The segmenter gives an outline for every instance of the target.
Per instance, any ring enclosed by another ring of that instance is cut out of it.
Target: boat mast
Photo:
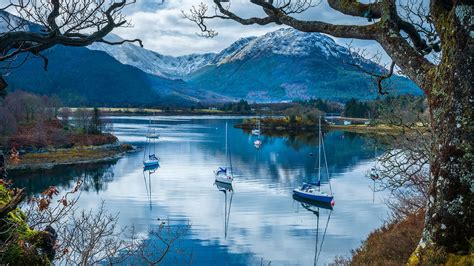
[[[318,147],[318,186],[318,190],[320,190],[321,183],[321,116],[319,116],[319,122],[318,139],[319,144]]]
[[[225,161],[226,159],[225,163],[225,167],[227,168],[228,160],[228,131],[227,133],[228,129],[228,124],[226,121],[225,132]]]

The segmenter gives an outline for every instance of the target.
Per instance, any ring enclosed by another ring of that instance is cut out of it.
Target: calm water
[[[316,259],[319,266],[332,262],[336,255],[349,255],[371,231],[381,225],[387,213],[381,193],[374,195],[370,187],[372,183],[365,175],[371,166],[374,155],[374,150],[370,140],[358,135],[340,132],[330,132],[324,136],[332,188],[335,195],[335,206],[333,210],[321,209],[314,213],[292,198],[292,189],[305,181],[316,180],[315,158],[309,153],[317,153],[317,139],[301,137],[263,137],[263,147],[258,151],[252,146],[255,138],[230,125],[240,121],[234,118],[196,117],[157,117],[161,138],[155,146],[162,165],[154,172],[144,172],[142,165],[143,151],[130,154],[114,162],[58,168],[30,173],[11,173],[17,185],[26,187],[31,194],[38,193],[52,184],[63,190],[71,187],[79,177],[85,180],[79,203],[82,208],[96,208],[100,201],[104,200],[108,210],[113,213],[120,212],[120,225],[133,225],[144,237],[161,223],[157,218],[169,219],[174,227],[191,225],[189,231],[177,244],[192,256],[192,265],[242,265],[268,263],[275,265],[313,265]],[[114,119],[113,131],[121,141],[143,147],[149,117],[119,117]],[[229,124],[229,137],[235,174],[234,193],[222,193],[214,184],[213,171],[225,161],[224,142],[226,120]],[[166,264],[183,264],[182,256],[171,254]],[[326,179],[323,188],[329,190]]]

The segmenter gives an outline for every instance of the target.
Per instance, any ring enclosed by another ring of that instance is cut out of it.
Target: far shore
[[[174,109],[170,110],[147,108],[116,108],[100,107],[99,109],[103,115],[112,116],[141,116],[139,115],[148,116],[152,115],[163,116],[192,116],[201,115],[224,116],[234,115],[237,116],[247,116],[264,115],[268,115],[263,113],[247,112],[240,112],[224,111],[216,109],[197,109],[193,110],[187,109]],[[69,108],[73,111],[79,108]],[[86,108],[85,109],[91,110],[94,108]]]

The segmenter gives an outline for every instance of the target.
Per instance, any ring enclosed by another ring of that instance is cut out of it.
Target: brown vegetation
[[[424,223],[424,212],[418,212],[407,217],[403,220],[389,223],[371,233],[359,248],[354,251],[351,263],[353,265],[404,265],[408,260],[413,251],[417,246],[420,239]]]
[[[20,125],[15,134],[8,139],[8,148],[16,147],[18,149],[35,149],[47,147],[58,148],[68,148],[80,146],[102,145],[116,142],[117,138],[110,134],[85,134],[80,132],[69,130],[57,119],[53,119],[49,121],[44,121],[40,127],[36,124]]]
[[[0,118],[3,118],[5,123],[0,126],[0,148],[6,149],[17,148],[15,149],[34,150],[47,147],[52,148],[67,148],[80,146],[99,145],[114,143],[118,140],[112,134],[102,134],[103,123],[100,118],[100,114],[98,110],[93,112],[85,109],[78,109],[75,114],[77,127],[70,126],[69,120],[71,113],[68,108],[59,108],[63,105],[57,98],[53,97],[40,96],[22,91],[16,91],[7,95],[0,105]]]

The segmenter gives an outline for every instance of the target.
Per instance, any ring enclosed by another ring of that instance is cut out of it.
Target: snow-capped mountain
[[[255,37],[240,39],[219,53],[215,53],[193,54],[175,57],[160,54],[156,52],[142,48],[132,43],[125,43],[121,45],[110,45],[102,43],[95,43],[87,47],[93,50],[100,50],[105,52],[112,56],[122,63],[137,67],[147,73],[163,77],[175,79],[183,78],[205,66],[216,64],[228,56],[230,56],[237,52]],[[120,37],[114,34],[109,34],[106,40],[113,41],[122,41]]]
[[[306,33],[298,31],[294,29],[285,28],[268,33],[251,41],[242,49],[234,53],[225,60],[227,61],[240,60],[247,57],[256,56],[263,53],[271,53],[276,55],[299,56],[307,56],[317,51],[323,54],[327,57],[331,57],[349,56],[349,51],[345,48],[336,44],[332,38],[318,33]]]
[[[95,104],[99,103],[116,105],[125,104],[189,104],[200,101],[209,102],[237,100],[242,98],[252,101],[278,101],[316,97],[344,101],[353,98],[376,98],[376,87],[369,76],[345,62],[351,61],[366,68],[381,70],[380,66],[372,62],[356,56],[352,56],[347,49],[336,44],[330,37],[316,33],[303,33],[293,29],[281,29],[258,37],[251,37],[240,39],[219,53],[194,54],[176,57],[164,55],[142,48],[134,44],[110,45],[95,43],[87,48],[58,46],[42,53],[50,59],[50,71],[45,72],[41,66],[41,60],[29,60],[20,68],[14,70],[7,77],[10,89],[21,89],[43,94],[55,94],[67,101]],[[24,30],[41,31],[41,26],[23,20],[5,12],[0,12],[0,33],[11,30],[7,25],[11,22],[25,24]],[[411,81],[399,76],[392,76],[391,81],[398,93],[419,93],[420,91]],[[118,41],[122,40],[119,36],[110,34],[107,38],[111,41]]]
[[[122,63],[134,66],[148,73],[168,78],[178,79],[186,79],[191,74],[206,66],[217,66],[238,60],[242,60],[246,58],[267,54],[281,55],[286,56],[306,56],[318,54],[327,58],[349,58],[349,52],[346,48],[339,45],[331,38],[322,34],[316,33],[305,33],[289,28],[285,28],[264,35],[259,37],[249,37],[240,39],[225,49],[218,53],[193,54],[175,57],[165,55],[149,50],[140,47],[132,43],[125,43],[121,45],[109,45],[102,43],[95,43],[89,46],[89,49],[104,51],[118,60]],[[109,33],[108,40],[113,41],[120,41],[122,40],[119,36]]]

